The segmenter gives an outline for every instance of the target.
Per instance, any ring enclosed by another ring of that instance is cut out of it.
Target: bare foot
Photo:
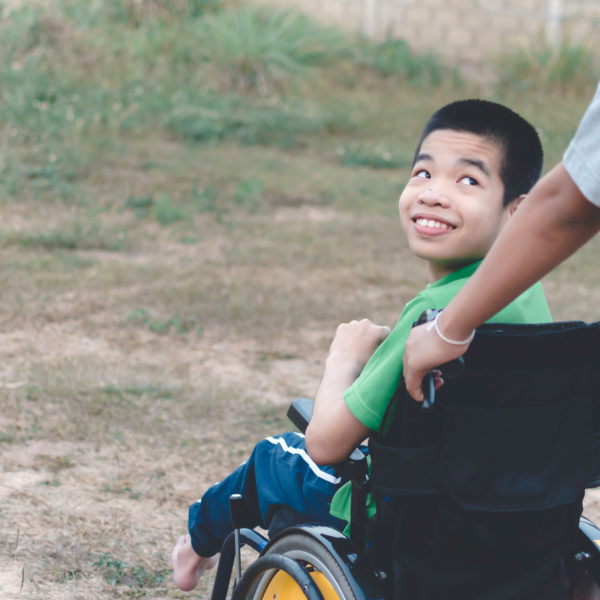
[[[171,559],[171,563],[175,585],[180,589],[184,591],[188,591],[194,589],[198,584],[201,577],[206,570],[213,568],[218,561],[218,555],[207,557],[199,556],[192,548],[190,536],[186,535],[179,538],[172,551]]]

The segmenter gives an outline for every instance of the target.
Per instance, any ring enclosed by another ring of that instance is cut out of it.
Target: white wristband
[[[436,316],[432,322],[428,326],[428,330],[433,328],[441,339],[448,344],[457,346],[464,345],[470,343],[473,339],[475,335],[475,330],[473,330],[469,336],[464,340],[459,341],[457,340],[453,340],[445,336],[441,331],[439,327],[438,320],[441,314],[441,312],[436,315]]]

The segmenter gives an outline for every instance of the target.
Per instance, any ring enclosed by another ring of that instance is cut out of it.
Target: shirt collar
[[[430,284],[426,287],[437,287],[448,284],[450,282],[471,277],[476,270],[479,266],[483,260],[479,260],[464,266],[450,273]]]

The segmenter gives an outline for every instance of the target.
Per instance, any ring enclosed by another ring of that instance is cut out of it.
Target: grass
[[[435,54],[431,52],[421,54],[415,53],[403,39],[388,39],[381,42],[374,42],[364,41],[355,56],[355,62],[359,65],[366,67],[388,78],[403,78],[412,85],[420,85],[425,84],[434,86],[439,86],[444,78],[450,76],[459,80],[458,72],[443,67]]]
[[[50,9],[30,2],[0,22],[0,47],[6,59],[0,66],[0,270],[3,367],[0,379],[0,503],[2,507],[0,588],[26,598],[182,598],[171,584],[167,564],[171,545],[185,529],[187,505],[244,459],[256,439],[288,427],[284,414],[290,398],[315,394],[332,333],[339,321],[364,317],[392,325],[403,305],[426,281],[421,265],[410,255],[400,234],[395,208],[423,120],[442,103],[479,92],[473,83],[457,88],[452,71],[444,70],[434,57],[411,53],[402,42],[371,43],[345,37],[292,13],[236,12],[234,5],[200,0],[113,0],[103,3],[61,0]],[[525,92],[514,86],[493,92],[538,125],[550,165],[558,160],[594,87],[583,83],[577,98],[560,86]],[[597,319],[600,285],[597,267],[598,244],[595,240],[546,280],[546,287],[555,318]],[[234,58],[250,43],[257,49],[251,65]],[[211,577],[186,598],[208,598]],[[198,32],[210,31],[219,53],[207,53],[208,38],[199,41]],[[244,26],[246,39],[231,39],[233,20]]]
[[[168,569],[159,569],[151,572],[147,570],[144,565],[140,565],[133,567],[117,558],[113,558],[107,553],[103,553],[93,564],[102,574],[103,576],[111,586],[125,585],[131,588],[137,588],[144,589],[160,587],[164,587],[165,580],[168,573]]]
[[[589,44],[574,42],[567,38],[558,49],[551,48],[544,41],[539,41],[535,44],[519,47],[505,55],[500,62],[500,87],[515,85],[520,92],[527,92],[540,94],[559,93],[569,96],[577,96],[582,88],[587,88],[596,84],[600,75],[600,69],[593,50]]]
[[[89,250],[102,250],[115,251],[122,250],[126,244],[125,233],[121,231],[108,230],[95,223],[77,221],[70,224],[64,225],[54,231],[50,231],[42,233],[25,234],[11,232],[0,237],[0,244],[43,248],[49,250],[74,250],[78,249]]]
[[[348,53],[350,48],[347,37],[336,30],[318,26],[305,15],[292,11],[275,11],[269,8],[244,6],[231,10],[222,11],[209,16],[199,23],[198,37],[202,42],[208,59],[217,70],[225,88],[241,91],[255,90],[262,94],[267,95],[306,77],[310,70],[331,62],[344,53]]]
[[[394,152],[385,147],[373,148],[368,148],[354,144],[345,146],[341,146],[336,149],[336,154],[340,157],[341,165],[349,167],[354,167],[365,166],[374,169],[394,169],[409,168],[411,164],[411,156],[402,155],[400,152]]]

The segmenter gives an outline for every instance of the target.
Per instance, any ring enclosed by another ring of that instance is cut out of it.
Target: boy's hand
[[[339,325],[330,348],[330,352],[325,364],[325,372],[315,397],[313,415],[306,431],[306,447],[311,458],[319,464],[332,464],[347,458],[358,443],[368,435],[369,429],[353,415],[344,400],[344,394],[359,375],[375,350],[390,333],[390,327],[376,325],[367,319]]]
[[[356,370],[356,377],[358,376],[376,349],[387,337],[390,333],[390,327],[376,325],[366,318],[360,321],[355,320],[348,323],[343,323],[339,325],[329,351],[329,359],[336,360],[352,361]]]

